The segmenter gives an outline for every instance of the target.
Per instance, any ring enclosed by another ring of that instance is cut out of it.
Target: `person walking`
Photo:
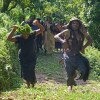
[[[87,80],[89,75],[90,67],[88,59],[81,54],[81,53],[85,53],[85,48],[90,45],[92,44],[92,39],[88,32],[87,31],[82,23],[79,19],[74,17],[75,18],[72,18],[67,26],[67,29],[64,30],[58,34],[53,37],[57,39],[60,41],[64,44],[65,48],[64,47],[64,52],[63,57],[64,55],[64,61],[65,67],[67,74],[67,78],[68,76],[67,81],[68,91],[72,91],[73,84],[74,85],[76,85],[74,78],[76,70],[78,70],[80,72],[81,76],[79,78],[84,80],[85,81]],[[64,39],[63,39],[59,36],[62,34],[64,34]],[[86,41],[84,45],[84,39],[88,40],[87,41],[87,43]]]
[[[44,27],[36,20],[34,20],[33,23],[39,27],[39,29],[34,31],[35,32],[30,32],[30,28],[31,29],[29,25],[27,24],[26,23],[23,27],[22,25],[21,28],[20,35],[14,35],[15,32],[16,34],[16,30],[20,28],[16,25],[13,26],[13,28],[9,34],[8,33],[7,40],[18,44],[19,50],[18,55],[19,59],[18,57],[21,67],[21,72],[22,76],[24,79],[25,80],[26,80],[27,87],[29,88],[31,84],[34,88],[34,86],[36,82],[35,70],[36,62],[36,38],[37,35],[42,33],[44,31]]]

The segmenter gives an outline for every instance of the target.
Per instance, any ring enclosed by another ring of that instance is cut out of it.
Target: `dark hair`
[[[37,19],[40,23],[41,19],[40,18],[36,18],[36,21]]]
[[[34,15],[30,15],[29,19],[30,18],[32,20],[33,20],[37,17]]]

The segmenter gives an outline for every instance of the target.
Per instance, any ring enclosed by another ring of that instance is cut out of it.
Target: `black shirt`
[[[36,58],[36,33],[34,32],[35,33],[31,33],[27,39],[24,39],[22,35],[20,35],[16,36],[17,41],[15,42],[18,43],[19,49],[18,56],[19,54],[19,60],[21,61],[25,61],[25,62],[29,61],[27,62],[32,61],[32,58],[33,60],[35,56]]]

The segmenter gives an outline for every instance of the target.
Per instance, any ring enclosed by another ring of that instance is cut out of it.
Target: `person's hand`
[[[66,39],[65,39],[60,42],[64,43],[66,42]]]
[[[55,35],[54,38],[58,40],[62,43],[65,43],[66,41],[66,39],[63,39],[57,35]]]
[[[81,53],[85,54],[85,50],[84,45],[81,50]]]
[[[33,23],[35,25],[39,24],[39,21],[38,20],[34,20]]]
[[[59,37],[56,35],[53,37],[56,39]]]

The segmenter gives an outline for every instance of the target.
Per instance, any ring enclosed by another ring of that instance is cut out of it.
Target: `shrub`
[[[3,29],[5,28],[0,28],[0,90],[2,90],[17,86],[20,84],[17,84],[20,79],[19,76],[19,74],[18,74],[20,70],[16,70],[21,67],[18,66],[18,62],[15,57],[17,56],[15,55],[11,55],[15,52],[12,51],[12,53],[9,53],[10,50],[11,52],[12,47],[14,51],[17,49],[13,48],[10,44],[9,47],[8,49],[7,44],[8,44],[10,43],[7,43],[6,38],[7,30]],[[13,59],[15,60],[12,60]]]
[[[91,68],[92,66],[90,78],[95,80],[99,80],[100,82],[100,51],[97,49],[93,47],[88,47],[87,49],[86,47],[85,55],[89,60]]]
[[[14,23],[12,19],[11,21],[10,15],[9,17],[8,15],[4,13],[0,13],[0,25],[1,29],[2,27],[9,30],[13,24]],[[2,34],[2,33],[1,32],[1,34]]]

